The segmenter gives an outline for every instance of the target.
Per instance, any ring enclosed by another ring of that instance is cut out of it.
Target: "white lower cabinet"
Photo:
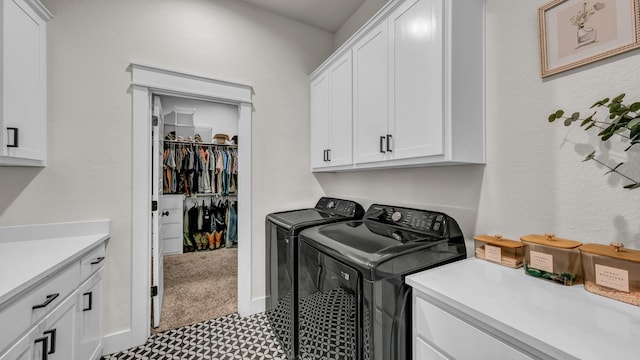
[[[63,267],[47,274],[35,285],[0,304],[0,360],[98,360],[102,354],[102,309],[103,287],[102,280],[105,255],[105,244],[103,242],[87,250],[82,256],[71,261],[65,259]]]
[[[102,338],[102,321],[103,281],[102,268],[93,275],[81,286],[77,296],[78,301],[76,305],[78,338],[76,357],[79,360],[94,360],[100,357],[103,345]]]
[[[512,360],[529,360],[533,359],[516,349],[499,338],[471,325],[467,322],[420,297],[420,292],[414,290],[413,301],[414,316],[413,337],[414,360],[438,359],[481,360],[507,359]]]
[[[53,310],[40,324],[27,333],[24,337],[8,350],[4,355],[0,356],[0,360],[70,360],[79,359],[75,357],[75,345],[76,339],[75,328],[75,293]]]

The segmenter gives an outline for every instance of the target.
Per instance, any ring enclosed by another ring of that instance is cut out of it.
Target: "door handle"
[[[43,332],[43,335],[48,336],[46,335],[50,335],[49,341],[50,339],[50,345],[49,350],[47,354],[53,354],[55,353],[56,343],[56,335],[57,329],[51,329],[53,330],[48,330]]]
[[[47,306],[59,296],[59,293],[54,293],[56,294],[51,294],[46,296],[46,298],[45,302],[37,305],[32,306],[32,309],[36,309],[43,308]]]
[[[83,312],[92,310],[92,292],[87,292],[83,294],[83,296],[87,296],[88,294],[89,299],[89,303],[87,308],[83,308]]]
[[[19,129],[15,127],[7,127],[8,142],[6,146],[9,147],[18,147],[18,139]],[[8,141],[11,140],[13,141]]]
[[[44,337],[37,338],[34,342],[35,344],[42,343],[42,354],[41,359],[43,360],[47,360],[48,358],[48,344],[47,346],[48,337],[44,336]]]
[[[387,134],[386,137],[386,151],[388,152],[392,152],[391,145],[392,136],[391,134]]]
[[[379,143],[379,147],[380,153],[385,153],[386,151],[384,149],[384,144],[386,137],[384,136],[380,136]]]
[[[99,257],[97,258],[89,264],[94,265],[101,263],[99,262],[101,262],[106,258],[104,257]]]

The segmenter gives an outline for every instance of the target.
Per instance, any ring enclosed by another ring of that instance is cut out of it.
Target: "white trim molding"
[[[143,344],[150,334],[151,303],[150,299],[151,249],[151,118],[151,95],[162,94],[188,98],[222,102],[237,105],[239,110],[238,137],[243,140],[238,152],[239,162],[238,189],[238,223],[243,225],[238,227],[238,311],[241,317],[255,313],[251,298],[252,280],[251,247],[252,236],[251,201],[251,142],[252,98],[253,90],[251,86],[137,64],[132,63],[130,68],[132,75],[133,119],[132,124],[132,228],[131,261],[132,265],[131,310],[131,329],[121,331],[105,338],[105,348],[110,352],[118,351]],[[125,334],[129,334],[129,342],[125,341]],[[114,343],[109,343],[112,338]]]

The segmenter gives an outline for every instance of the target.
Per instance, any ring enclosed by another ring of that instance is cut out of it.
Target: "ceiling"
[[[366,0],[241,0],[253,5],[318,28],[322,29],[331,33],[335,33]]]

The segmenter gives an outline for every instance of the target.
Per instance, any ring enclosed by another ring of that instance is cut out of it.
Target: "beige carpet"
[[[151,330],[153,334],[159,332],[216,318],[237,312],[237,248],[223,248],[218,250],[193,252],[177,255],[164,256],[164,295],[160,327]]]

